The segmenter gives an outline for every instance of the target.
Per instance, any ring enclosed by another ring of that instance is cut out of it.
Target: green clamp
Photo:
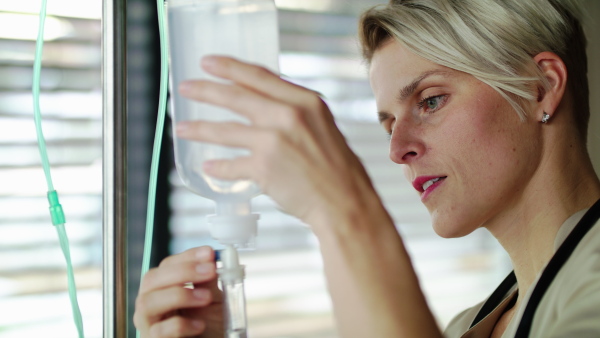
[[[50,206],[49,207],[53,225],[57,225],[66,223],[64,213],[61,205],[59,202],[58,195],[56,191],[49,191],[48,194],[48,199]]]

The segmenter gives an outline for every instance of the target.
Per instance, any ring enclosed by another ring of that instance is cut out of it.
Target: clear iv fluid
[[[222,283],[223,294],[226,318],[228,328],[235,334],[239,335],[245,332],[247,325],[244,285],[241,280],[237,283]]]
[[[200,59],[206,55],[226,55],[248,62],[261,65],[275,72],[278,72],[278,32],[276,8],[272,0],[169,0],[168,5],[168,16],[171,78],[171,108],[174,128],[181,121],[195,120],[248,122],[245,118],[225,109],[193,101],[180,96],[177,89],[182,81],[193,79],[208,79],[221,82],[200,69]],[[248,201],[259,193],[258,187],[252,181],[227,181],[211,178],[202,171],[203,161],[214,159],[229,159],[248,155],[248,151],[186,140],[174,137],[175,158],[177,170],[185,185],[195,193],[219,202],[225,201],[229,203]]]

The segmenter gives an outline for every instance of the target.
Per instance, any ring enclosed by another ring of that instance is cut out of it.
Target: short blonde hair
[[[573,108],[578,130],[585,141],[589,116],[589,93],[587,75],[586,41],[580,21],[583,12],[575,0],[391,0],[389,4],[376,6],[366,11],[361,17],[359,27],[363,56],[369,63],[376,50],[392,37],[418,55],[437,64],[470,74],[497,90],[514,108],[524,120],[527,114],[524,103],[538,98],[537,87],[548,88],[549,84],[532,57],[544,51],[554,52],[565,62],[569,74],[567,84],[574,101]]]

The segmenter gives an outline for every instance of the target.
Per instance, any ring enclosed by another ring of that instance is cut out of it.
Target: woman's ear
[[[563,98],[564,97],[567,85],[567,75],[568,75],[566,66],[560,57],[554,53],[550,52],[543,52],[538,54],[534,58],[534,60],[545,77],[548,81],[549,87],[545,88],[542,87],[538,88],[538,101],[537,108],[534,113],[538,121],[546,120],[546,121],[554,115]]]

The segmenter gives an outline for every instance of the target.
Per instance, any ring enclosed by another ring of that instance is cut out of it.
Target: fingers
[[[193,80],[180,83],[179,92],[185,97],[195,100],[227,108],[248,117],[255,124],[267,126],[276,124],[280,122],[279,117],[293,116],[297,113],[310,114],[328,112],[318,92],[287,82],[263,67],[242,62],[232,58],[217,56],[208,56],[201,61],[203,66],[210,74],[230,80],[235,84],[225,84],[202,80]],[[331,114],[318,114],[329,118]]]
[[[268,122],[260,119],[265,114],[261,114],[265,109],[263,104],[261,95],[246,88],[234,85],[201,80],[190,80],[180,84],[179,89],[180,94],[186,98],[222,107],[243,115],[249,119],[253,124]],[[256,105],[260,102],[260,106]]]
[[[193,80],[182,83],[179,88],[180,94],[185,97],[194,100],[225,108],[248,118],[253,125],[264,127],[274,127],[282,125],[290,125],[286,120],[290,115],[293,116],[297,113],[304,113],[301,104],[296,105],[267,96],[247,88],[234,84],[225,84],[202,80]],[[287,100],[294,98],[290,96]]]
[[[179,264],[172,264],[149,270],[142,282],[140,288],[140,294],[143,294],[149,291],[174,286],[182,286],[186,283],[190,282],[195,284],[210,281],[216,277],[216,268],[213,262],[207,263],[186,262]]]
[[[257,91],[265,95],[280,101],[289,102],[293,100],[295,104],[303,104],[309,96],[313,96],[315,92],[283,80],[277,75],[263,67],[241,62],[233,58],[220,56],[206,56],[201,61],[201,65],[206,71],[215,76],[230,80],[248,88],[252,88]]]
[[[221,295],[217,285],[216,265],[214,261],[214,251],[209,247],[202,247],[189,250],[177,255],[171,256],[162,261],[159,267],[152,269],[144,276],[136,302],[136,310],[134,316],[135,326],[144,333],[144,337],[187,337],[195,336],[204,331],[207,325],[204,321],[204,317],[187,318],[183,315],[190,309],[210,309],[221,301]],[[194,289],[182,287],[188,283],[193,283]]]
[[[231,58],[213,56],[202,59],[202,67],[212,75],[228,80],[227,84],[208,81],[189,81],[180,88],[182,95],[194,100],[225,108],[248,118],[252,124],[228,122],[187,121],[179,125],[176,136],[196,141],[250,150],[249,156],[226,160],[213,160],[204,162],[204,172],[212,177],[228,180],[248,179],[254,181],[264,193],[270,196],[289,213],[306,221],[324,219],[323,214],[331,212],[327,205],[341,209],[345,207],[336,202],[357,189],[358,181],[370,183],[364,169],[339,130],[329,109],[316,92],[286,82],[264,68],[241,62]],[[346,210],[340,210],[339,214],[345,214]],[[371,185],[365,184],[368,190]]]
[[[171,338],[184,337],[193,337],[202,334],[206,328],[206,324],[201,320],[187,318],[180,316],[174,316],[153,326],[150,330],[150,338],[160,338],[167,337]]]
[[[335,124],[333,117],[326,105],[321,99],[318,93],[283,80],[263,67],[249,64],[230,58],[224,57],[213,56],[204,58],[202,63],[205,68],[214,75],[233,81],[233,85],[201,80],[195,80],[182,83],[180,87],[180,94],[190,99],[225,108],[248,118],[253,126],[262,129],[275,131],[275,137],[289,136],[296,139],[303,138],[302,131],[313,133],[321,137],[336,133],[337,130],[330,130]],[[211,133],[220,137],[203,138],[206,142],[247,148],[247,142],[260,142],[254,138],[259,135],[238,134],[246,131],[240,126],[236,126],[235,133],[227,133],[235,125],[231,124],[217,133]],[[211,132],[206,127],[204,132]],[[196,135],[201,136],[201,133],[197,131]],[[287,135],[276,135],[283,133]],[[179,132],[178,136],[183,137]]]
[[[216,178],[226,180],[241,180],[248,179],[257,181],[256,176],[253,171],[254,166],[253,163],[253,159],[249,157],[241,157],[231,160],[214,160],[203,162],[203,170],[209,175]]]
[[[148,294],[143,297],[138,297],[135,307],[143,311],[148,322],[153,323],[161,319],[164,314],[181,309],[205,306],[212,302],[212,295],[210,290],[204,288],[190,289],[179,287],[170,287],[172,288],[162,289]]]
[[[219,143],[225,146],[252,149],[254,144],[261,144],[268,135],[265,131],[244,124],[232,122],[225,122],[219,123],[203,121],[187,121],[181,122],[177,125],[177,135],[178,137],[196,141],[211,143]],[[225,140],[223,135],[230,135]]]
[[[149,270],[142,281],[140,288],[140,294],[155,290],[173,286],[181,286],[187,283],[201,283],[209,281],[216,277],[216,267],[214,261],[198,260],[190,260],[196,255],[184,254],[184,255],[171,258],[168,262],[162,264],[157,268]]]
[[[214,251],[211,247],[207,246],[195,248],[190,249],[178,254],[170,256],[162,260],[159,266],[163,266],[173,264],[196,261],[199,262],[213,262],[215,255]]]
[[[250,179],[260,184],[267,177],[275,160],[279,158],[281,153],[285,153],[291,156],[292,150],[300,142],[305,149],[312,149],[311,144],[313,140],[306,137],[298,141],[298,136],[303,134],[302,130],[297,130],[293,133],[285,130],[257,128],[243,124],[230,122],[219,123],[203,121],[188,121],[178,124],[177,133],[178,137],[200,142],[215,143],[226,146],[248,149],[252,152],[252,156],[242,156],[229,160],[212,160],[203,162],[203,171],[207,174],[216,178],[228,180]],[[297,122],[295,129],[301,129],[301,122]]]

